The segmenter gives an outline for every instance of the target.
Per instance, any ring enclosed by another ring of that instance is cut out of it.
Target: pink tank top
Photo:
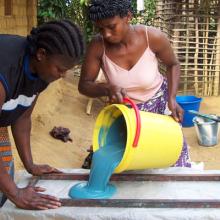
[[[147,27],[146,28],[146,33],[148,44],[148,46],[142,55],[134,66],[129,70],[127,70],[119,66],[110,59],[105,53],[105,47],[102,59],[103,64],[102,65],[102,69],[108,82],[111,84],[125,89],[127,93],[128,97],[135,101],[136,103],[145,102],[153,97],[154,95],[159,89],[163,81],[163,77],[160,73],[158,69],[158,63],[157,59],[155,55],[152,51],[149,46],[149,42],[148,38]]]

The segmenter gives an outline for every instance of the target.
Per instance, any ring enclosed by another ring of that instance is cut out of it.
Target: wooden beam
[[[60,199],[62,206],[71,207],[105,207],[128,208],[220,208],[220,200],[214,199],[207,200],[193,199],[192,200],[188,199],[74,199],[62,198]],[[220,174],[165,174],[125,174],[114,174],[111,178],[112,181],[220,181]],[[38,181],[41,180],[88,180],[90,174],[82,174],[74,173],[76,174],[65,173],[60,174],[47,174],[40,176],[36,176],[32,177],[29,183],[29,186],[35,186]]]
[[[220,200],[199,200],[173,199],[61,199],[62,206],[73,207],[106,207],[125,208],[220,208]]]
[[[220,181],[220,174],[134,174],[130,173],[130,174],[126,173],[123,173],[119,174],[113,174],[110,180],[113,181]],[[37,180],[74,180],[87,181],[89,178],[89,174],[79,174],[75,173],[75,174],[64,173],[62,174],[47,174],[40,176],[34,176],[31,181],[35,181],[35,185]]]

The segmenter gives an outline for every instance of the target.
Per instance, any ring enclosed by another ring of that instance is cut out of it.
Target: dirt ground
[[[46,163],[58,168],[77,168],[81,166],[86,155],[88,154],[86,150],[92,142],[92,138],[93,128],[97,114],[103,106],[103,103],[96,98],[92,107],[91,115],[87,115],[85,111],[88,99],[87,97],[80,95],[77,89],[78,77],[70,73],[67,77],[51,84],[46,91],[41,94],[32,117],[32,131],[31,138],[33,159],[37,163]],[[184,133],[187,141],[190,147],[190,153],[192,161],[203,161],[205,164],[205,169],[220,169],[220,144],[213,147],[203,147],[198,145],[196,133],[194,127],[190,128],[184,128]],[[200,111],[206,113],[212,113],[220,115],[220,97],[206,97],[202,102]],[[68,127],[71,131],[70,135],[73,140],[74,141],[65,143],[50,136],[49,131],[55,126],[59,126]],[[23,166],[15,148],[13,146],[13,152],[15,159],[16,170],[23,169]]]

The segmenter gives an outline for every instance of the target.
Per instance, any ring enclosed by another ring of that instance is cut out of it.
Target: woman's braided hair
[[[125,17],[129,11],[132,12],[131,1],[132,0],[91,0],[91,1],[88,12],[88,16],[90,20],[95,21],[116,16]]]
[[[66,20],[61,20],[59,21],[51,21],[43,24],[36,28],[33,28],[31,32],[27,37],[28,44],[27,49],[28,53],[32,56],[35,55],[38,48],[44,48],[48,54],[52,55],[53,54],[60,54],[71,57],[75,60],[79,60],[84,53],[84,42],[82,34],[80,30],[77,25],[76,25],[70,21]]]

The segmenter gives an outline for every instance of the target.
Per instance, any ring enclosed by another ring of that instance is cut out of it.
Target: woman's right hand
[[[109,95],[110,103],[123,103],[123,98],[127,96],[126,93],[125,89],[115,86],[111,85],[108,89],[109,89]]]
[[[45,189],[40,187],[36,187],[28,186],[29,187],[21,188],[17,188],[16,196],[10,199],[15,203],[15,204],[18,208],[32,210],[40,210],[55,209],[60,207],[61,205],[61,203],[57,197],[52,196],[39,193],[45,191]]]

